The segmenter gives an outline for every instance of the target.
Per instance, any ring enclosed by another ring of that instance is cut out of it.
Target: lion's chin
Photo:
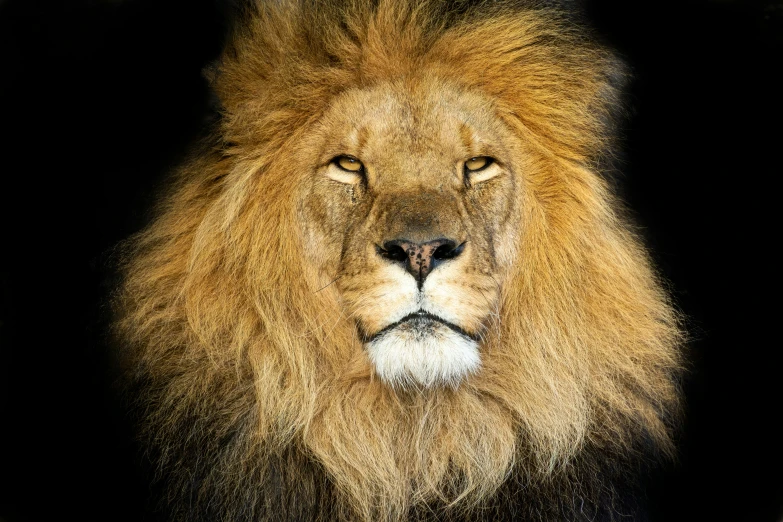
[[[364,345],[377,374],[383,382],[394,387],[406,387],[418,385],[426,387],[443,386],[455,387],[467,376],[479,370],[481,363],[477,341],[439,322],[419,318],[403,322],[385,331]]]

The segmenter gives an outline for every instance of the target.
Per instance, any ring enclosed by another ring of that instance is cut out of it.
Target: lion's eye
[[[465,183],[470,186],[489,180],[499,175],[503,172],[495,159],[488,156],[476,156],[465,161],[462,165],[462,169],[465,174]]]
[[[494,163],[494,161],[492,158],[484,156],[480,156],[478,157],[474,157],[467,160],[464,165],[467,172],[474,172],[482,170]]]
[[[477,156],[469,159],[464,162],[463,167],[465,183],[468,185],[474,185],[491,179],[501,174],[502,170],[494,158],[486,156]]]
[[[335,181],[346,184],[355,185],[360,184],[365,178],[365,168],[362,162],[353,156],[341,155],[332,159],[325,172],[326,176]]]
[[[333,160],[333,163],[343,170],[350,172],[359,173],[363,171],[364,167],[362,163],[357,159],[353,157],[349,156],[339,156]]]

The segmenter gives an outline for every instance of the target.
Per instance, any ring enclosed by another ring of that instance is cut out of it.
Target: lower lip
[[[373,337],[382,336],[385,332],[393,330],[401,326],[423,331],[436,325],[441,325],[448,328],[457,333],[469,339],[476,341],[476,339],[457,326],[446,321],[432,314],[422,311],[420,311],[409,315],[383,329]]]

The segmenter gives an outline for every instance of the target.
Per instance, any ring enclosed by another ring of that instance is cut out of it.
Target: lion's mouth
[[[413,384],[427,387],[437,385],[455,386],[465,377],[478,371],[481,365],[479,349],[479,340],[460,327],[430,312],[420,310],[405,316],[365,339],[365,348],[378,376],[384,382],[394,387],[400,386],[404,387]]]
[[[398,329],[403,329],[411,331],[423,336],[431,334],[441,325],[448,327],[449,329],[462,336],[473,341],[478,342],[477,336],[472,335],[456,325],[438,316],[423,310],[418,311],[407,315],[366,338],[366,342],[372,342],[389,332]]]

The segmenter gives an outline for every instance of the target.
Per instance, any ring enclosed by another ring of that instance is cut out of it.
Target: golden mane
[[[619,212],[620,206],[597,169],[610,152],[621,68],[611,54],[595,44],[561,12],[531,4],[510,2],[448,5],[442,0],[317,1],[267,2],[248,13],[215,70],[213,86],[222,104],[222,119],[214,139],[180,169],[150,226],[128,242],[116,326],[130,360],[144,434],[168,487],[169,508],[178,520],[330,519],[395,520],[420,517],[484,513],[489,519],[499,496],[530,488],[541,492],[519,511],[559,519],[567,510],[557,498],[561,487],[587,499],[607,494],[601,484],[590,486],[590,475],[601,469],[599,460],[624,461],[644,444],[669,452],[671,420],[676,408],[681,336],[676,315],[639,241]],[[394,391],[373,377],[352,323],[339,314],[334,288],[316,288],[314,270],[303,262],[298,188],[310,172],[300,164],[297,146],[339,93],[424,72],[480,92],[497,102],[499,117],[531,148],[514,269],[503,287],[497,320],[482,341],[482,370],[455,389]]]

